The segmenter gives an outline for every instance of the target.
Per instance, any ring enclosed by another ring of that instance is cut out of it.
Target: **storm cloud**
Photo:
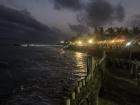
[[[140,14],[133,16],[127,21],[127,26],[134,27],[139,27],[140,29]]]
[[[75,33],[77,31],[75,30],[80,30],[81,26],[86,26],[90,28],[97,26],[102,26],[114,24],[121,24],[116,22],[121,22],[124,20],[125,16],[125,12],[124,8],[122,4],[124,4],[123,2],[116,4],[118,2],[111,2],[115,0],[112,0],[110,3],[110,0],[32,0],[28,1],[20,0],[0,0],[1,1],[0,4],[4,5],[8,7],[13,8],[17,10],[23,10],[22,12],[27,15],[31,17],[32,16],[38,20],[39,21],[51,27],[56,27],[60,29],[65,32],[70,33],[72,29]],[[34,24],[37,22],[33,22],[30,24],[27,25],[30,26],[37,27],[39,26]],[[72,23],[72,27],[68,25]],[[26,24],[29,22],[26,22],[22,24]],[[21,22],[22,20],[18,21]],[[67,10],[69,11],[64,11]],[[27,16],[22,16],[25,17]],[[18,17],[21,18],[23,17]],[[76,17],[77,15],[77,19]]]
[[[113,13],[114,11],[113,7],[110,3],[105,1],[106,0],[96,0],[96,1],[89,4],[86,9],[87,14],[86,17],[86,21],[89,26],[99,26],[107,23],[112,21],[113,17]]]
[[[125,16],[125,12],[124,7],[120,4],[118,4],[116,8],[116,19],[120,22],[124,20]]]
[[[55,9],[64,9],[65,8],[73,10],[79,10],[82,6],[81,2],[80,1],[82,0],[53,0]]]
[[[124,8],[121,4],[115,5],[111,4],[109,1],[105,0],[89,0],[89,2],[86,2],[83,6],[82,1],[83,0],[54,0],[54,6],[59,9],[61,9],[59,8],[63,9],[78,10],[80,12],[77,15],[77,19],[80,24],[88,25],[89,27],[102,26],[110,24],[115,21],[119,22],[123,21],[125,16],[125,12]]]
[[[105,0],[94,0],[96,1],[91,1],[88,5],[87,3],[87,8],[86,6],[85,11],[78,16],[78,21],[86,24],[91,27],[100,26],[102,26],[110,24],[115,21],[119,21],[117,22],[123,21],[123,20],[125,16],[125,14],[123,6],[120,4],[116,6],[111,4],[111,3]]]
[[[0,41],[7,40],[11,39],[15,41],[28,41],[26,40],[33,42],[43,42],[48,43],[55,42],[59,40],[60,39],[56,37],[58,36],[61,37],[61,33],[58,35],[56,31],[46,25],[45,25],[41,23],[35,19],[34,18],[34,17],[30,15],[30,13],[26,10],[19,11],[14,9],[8,8],[4,6],[0,5],[0,25],[1,23],[0,30]]]
[[[83,34],[88,32],[89,31],[88,27],[85,26],[80,24],[76,25],[72,25],[70,24],[69,26],[72,31],[78,33]]]

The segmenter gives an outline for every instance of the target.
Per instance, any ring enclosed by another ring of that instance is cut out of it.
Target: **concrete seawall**
[[[140,98],[140,65],[139,61],[126,59],[116,58],[109,57],[104,54],[103,58],[99,60],[100,59],[95,59],[94,57],[90,56],[87,61],[87,76],[82,80],[78,81],[77,85],[70,93],[69,97],[65,97],[63,105],[109,105],[106,103],[99,102],[99,96],[106,99],[114,102],[114,104],[109,104],[112,105],[140,105],[139,96]]]
[[[97,60],[93,57],[89,57],[87,60],[87,76],[82,80],[78,81],[77,85],[72,91],[69,96],[64,99],[64,101],[63,105],[98,105],[99,101],[98,103],[98,98],[102,82],[103,76],[103,71],[104,71],[103,69],[105,65],[105,58],[100,59],[102,60]]]

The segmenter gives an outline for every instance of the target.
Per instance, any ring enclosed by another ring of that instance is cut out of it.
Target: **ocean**
[[[69,91],[75,86],[76,82],[77,81],[83,78],[86,74],[86,64],[87,54],[78,52],[74,52],[66,50],[64,50],[60,47],[35,46],[30,47],[10,46],[1,46],[0,55],[0,99],[1,105],[60,105],[65,96],[67,96]]]

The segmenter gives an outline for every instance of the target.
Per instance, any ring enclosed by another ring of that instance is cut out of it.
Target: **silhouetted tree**
[[[133,27],[133,34],[137,34],[136,35],[140,33],[140,29],[139,31],[138,27]]]

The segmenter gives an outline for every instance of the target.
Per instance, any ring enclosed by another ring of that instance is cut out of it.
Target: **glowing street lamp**
[[[113,43],[115,43],[115,40],[110,41]]]
[[[131,41],[127,43],[126,42],[126,47],[127,47],[131,46],[132,42]]]
[[[89,39],[91,40],[88,40],[88,43],[91,44],[93,43],[93,40]]]
[[[61,44],[64,44],[66,42],[64,41],[60,41]]]
[[[82,42],[80,41],[78,41],[78,44],[82,44]]]
[[[82,41],[78,41],[77,44],[78,46],[82,46],[83,42],[82,44]]]

